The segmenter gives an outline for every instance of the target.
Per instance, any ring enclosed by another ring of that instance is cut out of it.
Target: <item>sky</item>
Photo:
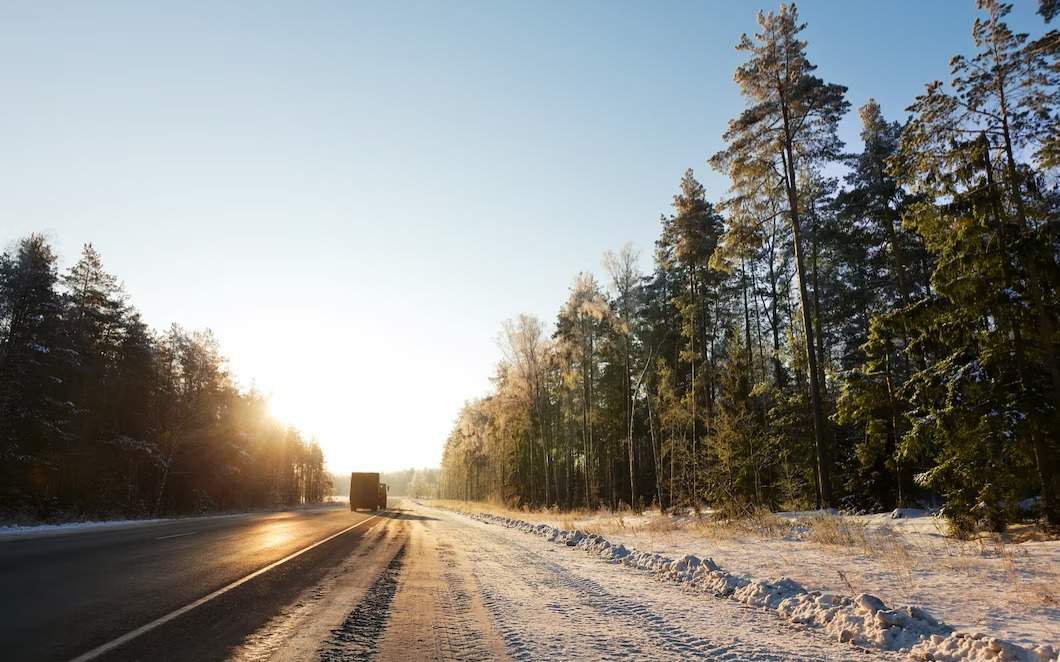
[[[318,439],[333,471],[394,469],[438,465],[444,441],[463,402],[486,393],[500,353],[496,342],[502,322],[526,311],[551,324],[579,270],[601,274],[600,255],[631,241],[649,266],[652,245],[684,169],[693,167],[714,200],[724,195],[727,182],[706,164],[743,102],[731,77],[741,58],[734,48],[740,34],[755,29],[755,4],[724,2],[500,2],[0,2],[0,248],[33,231],[49,235],[66,268],[91,241],[150,325],[213,329],[239,384],[271,394],[274,415]],[[947,80],[950,56],[970,52],[973,0],[821,1],[799,3],[810,58],[825,81],[845,84],[854,110],[873,96],[891,119],[904,119],[904,109],[931,79]],[[1035,3],[1021,0],[1009,21],[1014,28],[1041,34]],[[842,124],[843,137],[857,150],[858,119],[853,111]]]

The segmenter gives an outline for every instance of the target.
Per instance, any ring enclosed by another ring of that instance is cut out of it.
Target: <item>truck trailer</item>
[[[376,510],[380,509],[380,474],[376,472],[352,472],[351,477],[349,499],[350,510],[355,511],[359,509]]]

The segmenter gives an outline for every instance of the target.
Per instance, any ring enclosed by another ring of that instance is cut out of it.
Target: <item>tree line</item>
[[[690,169],[682,177],[670,212],[661,216],[651,273],[640,273],[638,254],[629,246],[604,256],[605,283],[587,272],[578,275],[549,335],[543,322],[525,314],[505,323],[499,340],[503,354],[489,395],[465,404],[445,444],[441,489],[450,498],[501,500],[515,505],[574,507],[699,507],[705,503],[734,514],[761,508],[841,507],[874,510],[939,501],[958,532],[1001,527],[1018,515],[1019,500],[1036,495],[1047,521],[1058,524],[1056,462],[1060,440],[1060,370],[1057,363],[1060,230],[1058,88],[1060,35],[1053,29],[1034,39],[1007,26],[1010,4],[981,0],[973,29],[974,55],[953,57],[951,84],[931,83],[911,104],[906,122],[891,121],[873,99],[859,108],[861,151],[848,151],[838,135],[837,125],[850,109],[846,88],[817,77],[795,4],[758,15],[758,32],[740,37],[737,49],[746,56],[734,75],[746,105],[723,133],[725,146],[708,161],[732,183],[725,195],[712,200]],[[1046,0],[1039,11],[1048,23],[1056,12],[1056,3]]]
[[[320,447],[269,416],[267,400],[260,393],[239,391],[230,375],[211,331],[189,331],[175,324],[161,333],[148,329],[115,276],[105,271],[100,254],[87,243],[75,265],[61,273],[54,250],[43,236],[34,234],[17,241],[13,249],[0,255],[0,517],[9,520],[158,515],[282,506],[321,501],[329,484]]]
[[[430,498],[438,496],[438,486],[440,470],[436,468],[407,469],[380,473],[380,482],[388,485],[388,494],[392,496],[406,496],[420,498]],[[345,497],[349,495],[350,477],[348,473],[332,473],[331,477],[334,495]]]
[[[415,469],[411,468],[405,470],[389,472],[382,474],[381,481],[387,484],[389,489],[389,494],[396,496],[407,496],[417,498],[430,498],[438,496],[438,484],[440,471],[436,468],[429,468]]]

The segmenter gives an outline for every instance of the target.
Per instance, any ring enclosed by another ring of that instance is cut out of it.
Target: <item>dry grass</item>
[[[889,529],[871,528],[863,521],[835,515],[820,515],[802,519],[800,523],[805,527],[803,537],[808,542],[835,547],[877,560],[892,573],[900,589],[910,594],[915,588],[915,573],[920,559],[929,558],[904,536]],[[850,584],[843,572],[837,568],[837,572],[845,584]]]
[[[594,511],[585,509],[561,511],[555,508],[541,509],[513,508],[498,502],[490,502],[451,500],[431,500],[431,506],[459,512],[475,514],[484,513],[515,518],[534,523],[545,523],[565,529],[579,528],[585,531],[601,533],[610,526],[605,526],[598,530],[587,529],[585,523],[596,517],[609,520],[610,513],[606,510]]]
[[[782,519],[767,510],[760,509],[751,511],[741,517],[727,518],[701,517],[692,522],[690,528],[704,535],[709,538],[730,540],[735,539],[781,539],[793,536],[795,531],[790,522]]]
[[[1007,599],[1009,603],[1023,607],[1060,608],[1060,567],[1038,568],[1028,549],[1020,543],[1013,542],[1010,536],[989,533],[967,541],[952,541],[949,547],[956,550],[953,555],[945,560],[944,566],[974,579],[981,576],[1000,573],[1004,580],[1002,584],[1007,587]],[[1032,538],[1031,542],[1039,541]]]
[[[865,523],[840,516],[828,515],[816,515],[800,520],[805,527],[804,540],[821,544],[863,548],[867,547],[868,529]]]

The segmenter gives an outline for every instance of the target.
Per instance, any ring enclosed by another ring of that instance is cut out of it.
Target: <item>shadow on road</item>
[[[400,509],[392,509],[380,513],[380,516],[392,519],[401,520],[424,521],[438,521],[438,518],[424,515],[416,514]]]

